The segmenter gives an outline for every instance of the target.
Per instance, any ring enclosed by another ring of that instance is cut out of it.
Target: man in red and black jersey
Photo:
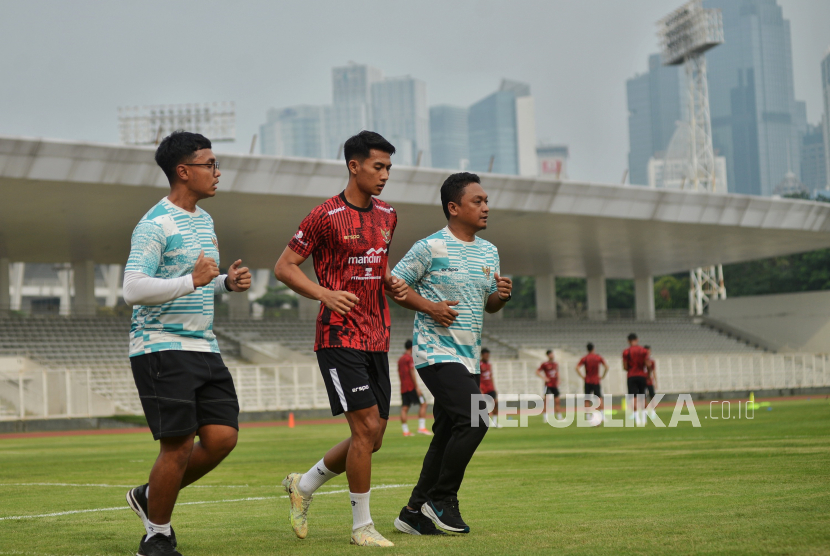
[[[646,368],[648,374],[646,382],[646,400],[648,404],[655,396],[655,390],[654,383],[656,379],[656,364],[651,353],[651,347],[645,344],[644,348],[647,352],[648,356]],[[654,412],[652,409],[650,413],[653,417]]]
[[[416,368],[412,355],[412,341],[407,339],[404,345],[405,351],[398,361],[398,369],[402,403],[400,416],[403,436],[408,437],[413,435],[408,426],[407,419],[409,407],[413,405],[419,405],[417,433],[428,436],[434,436],[426,427],[426,417],[427,405],[424,397],[418,385]]]
[[[314,347],[326,387],[333,416],[345,413],[352,435],[336,445],[305,474],[291,473],[283,482],[291,501],[290,520],[298,538],[307,536],[307,511],[313,494],[322,484],[345,471],[348,479],[353,516],[352,543],[365,546],[393,546],[374,529],[369,509],[371,466],[372,453],[380,449],[389,414],[391,391],[388,360],[390,321],[385,291],[399,300],[405,299],[408,288],[404,281],[391,276],[387,264],[388,249],[397,223],[397,214],[392,207],[374,197],[381,193],[388,179],[395,148],[378,133],[363,131],[345,142],[344,151],[350,178],[345,190],[317,207],[303,220],[275,267],[276,278],[301,295],[321,302]],[[299,267],[311,255],[319,285],[310,280]]]
[[[596,395],[599,399],[600,420],[604,418],[602,393],[601,388],[601,382],[607,374],[609,368],[603,357],[594,352],[594,344],[589,342],[586,347],[588,352],[578,363],[576,369],[577,374],[584,380],[584,395]],[[603,368],[603,373],[600,377],[599,370],[601,364]],[[581,366],[586,370],[584,376],[580,371]]]
[[[629,348],[623,351],[623,369],[627,372],[628,394],[634,396],[632,409],[634,410],[634,416],[637,424],[645,424],[645,415],[643,407],[638,407],[637,400],[637,395],[641,394],[645,397],[646,390],[647,368],[647,363],[649,358],[648,351],[643,347],[638,344],[638,338],[635,333],[631,333],[628,337]]]
[[[495,402],[497,402],[498,395],[494,385],[492,370],[492,365],[490,362],[490,350],[486,347],[481,349],[480,362],[480,382],[479,386],[481,393],[492,397]],[[498,403],[494,403],[493,409],[489,414],[491,420],[492,426],[499,428],[498,419]]]
[[[555,359],[553,350],[547,350],[546,353],[548,359],[541,363],[540,367],[536,370],[536,374],[545,381],[544,406],[543,418],[545,422],[548,422],[547,406],[548,402],[548,395],[552,395],[554,400],[554,409],[557,419],[562,419],[560,401],[560,392],[558,388],[559,370],[558,364]]]

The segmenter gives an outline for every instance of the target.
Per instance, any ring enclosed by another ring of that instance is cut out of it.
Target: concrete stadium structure
[[[491,223],[482,236],[499,246],[503,274],[536,276],[538,316],[543,320],[556,319],[555,276],[584,277],[588,279],[588,308],[591,318],[604,319],[606,314],[605,278],[634,278],[638,319],[654,319],[653,276],[681,271],[705,265],[731,263],[830,247],[830,205],[798,200],[660,190],[639,187],[488,174],[481,179],[490,197]],[[9,308],[9,264],[13,262],[70,262],[74,271],[74,313],[94,314],[94,264],[125,264],[132,230],[140,218],[169,189],[165,178],[154,162],[152,148],[0,136],[0,311]],[[302,218],[318,203],[342,190],[347,180],[343,162],[222,153],[218,196],[201,204],[214,217],[223,263],[240,258],[253,269],[271,269]],[[445,225],[438,188],[449,172],[430,168],[395,167],[382,197],[399,211],[399,223],[391,249],[391,261],[397,261],[412,243]],[[304,301],[300,314],[309,317],[316,313],[315,303]],[[235,314],[245,314],[247,305],[242,297]]]

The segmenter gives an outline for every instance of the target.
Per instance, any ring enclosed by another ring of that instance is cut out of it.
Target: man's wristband
[[[226,277],[224,283],[225,289],[230,292],[234,291],[230,286],[229,279],[229,275],[226,275]]]
[[[499,300],[506,303],[512,299],[512,293],[510,293],[507,298],[503,298],[500,296],[498,296]]]

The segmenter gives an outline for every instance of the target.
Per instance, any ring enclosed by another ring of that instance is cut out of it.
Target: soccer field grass
[[[391,421],[382,450],[374,456],[372,514],[378,530],[397,544],[393,549],[370,549],[349,546],[351,519],[345,476],[336,478],[317,492],[309,514],[309,537],[302,542],[294,537],[287,520],[287,504],[279,481],[290,471],[306,471],[330,445],[348,435],[346,424],[242,428],[238,447],[227,460],[196,487],[183,490],[173,520],[183,555],[343,554],[365,550],[397,554],[740,554],[830,554],[830,402],[823,396],[812,400],[771,402],[772,411],[757,411],[754,419],[710,420],[707,406],[698,406],[702,427],[681,423],[674,429],[551,428],[533,416],[530,428],[491,429],[470,465],[459,497],[462,514],[473,532],[449,537],[416,537],[397,533],[391,523],[407,500],[429,440],[424,437],[402,438],[398,421]],[[134,555],[144,528],[125,503],[126,488],[144,482],[158,449],[148,433],[0,439],[0,518],[105,509],[45,517],[0,520],[0,555]],[[668,423],[669,410],[661,412]]]

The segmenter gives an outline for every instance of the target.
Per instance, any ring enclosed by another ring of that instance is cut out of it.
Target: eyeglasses
[[[217,161],[210,163],[199,163],[197,164],[193,163],[183,164],[181,165],[194,166],[204,166],[210,169],[214,172],[219,170],[219,163],[220,162]]]

